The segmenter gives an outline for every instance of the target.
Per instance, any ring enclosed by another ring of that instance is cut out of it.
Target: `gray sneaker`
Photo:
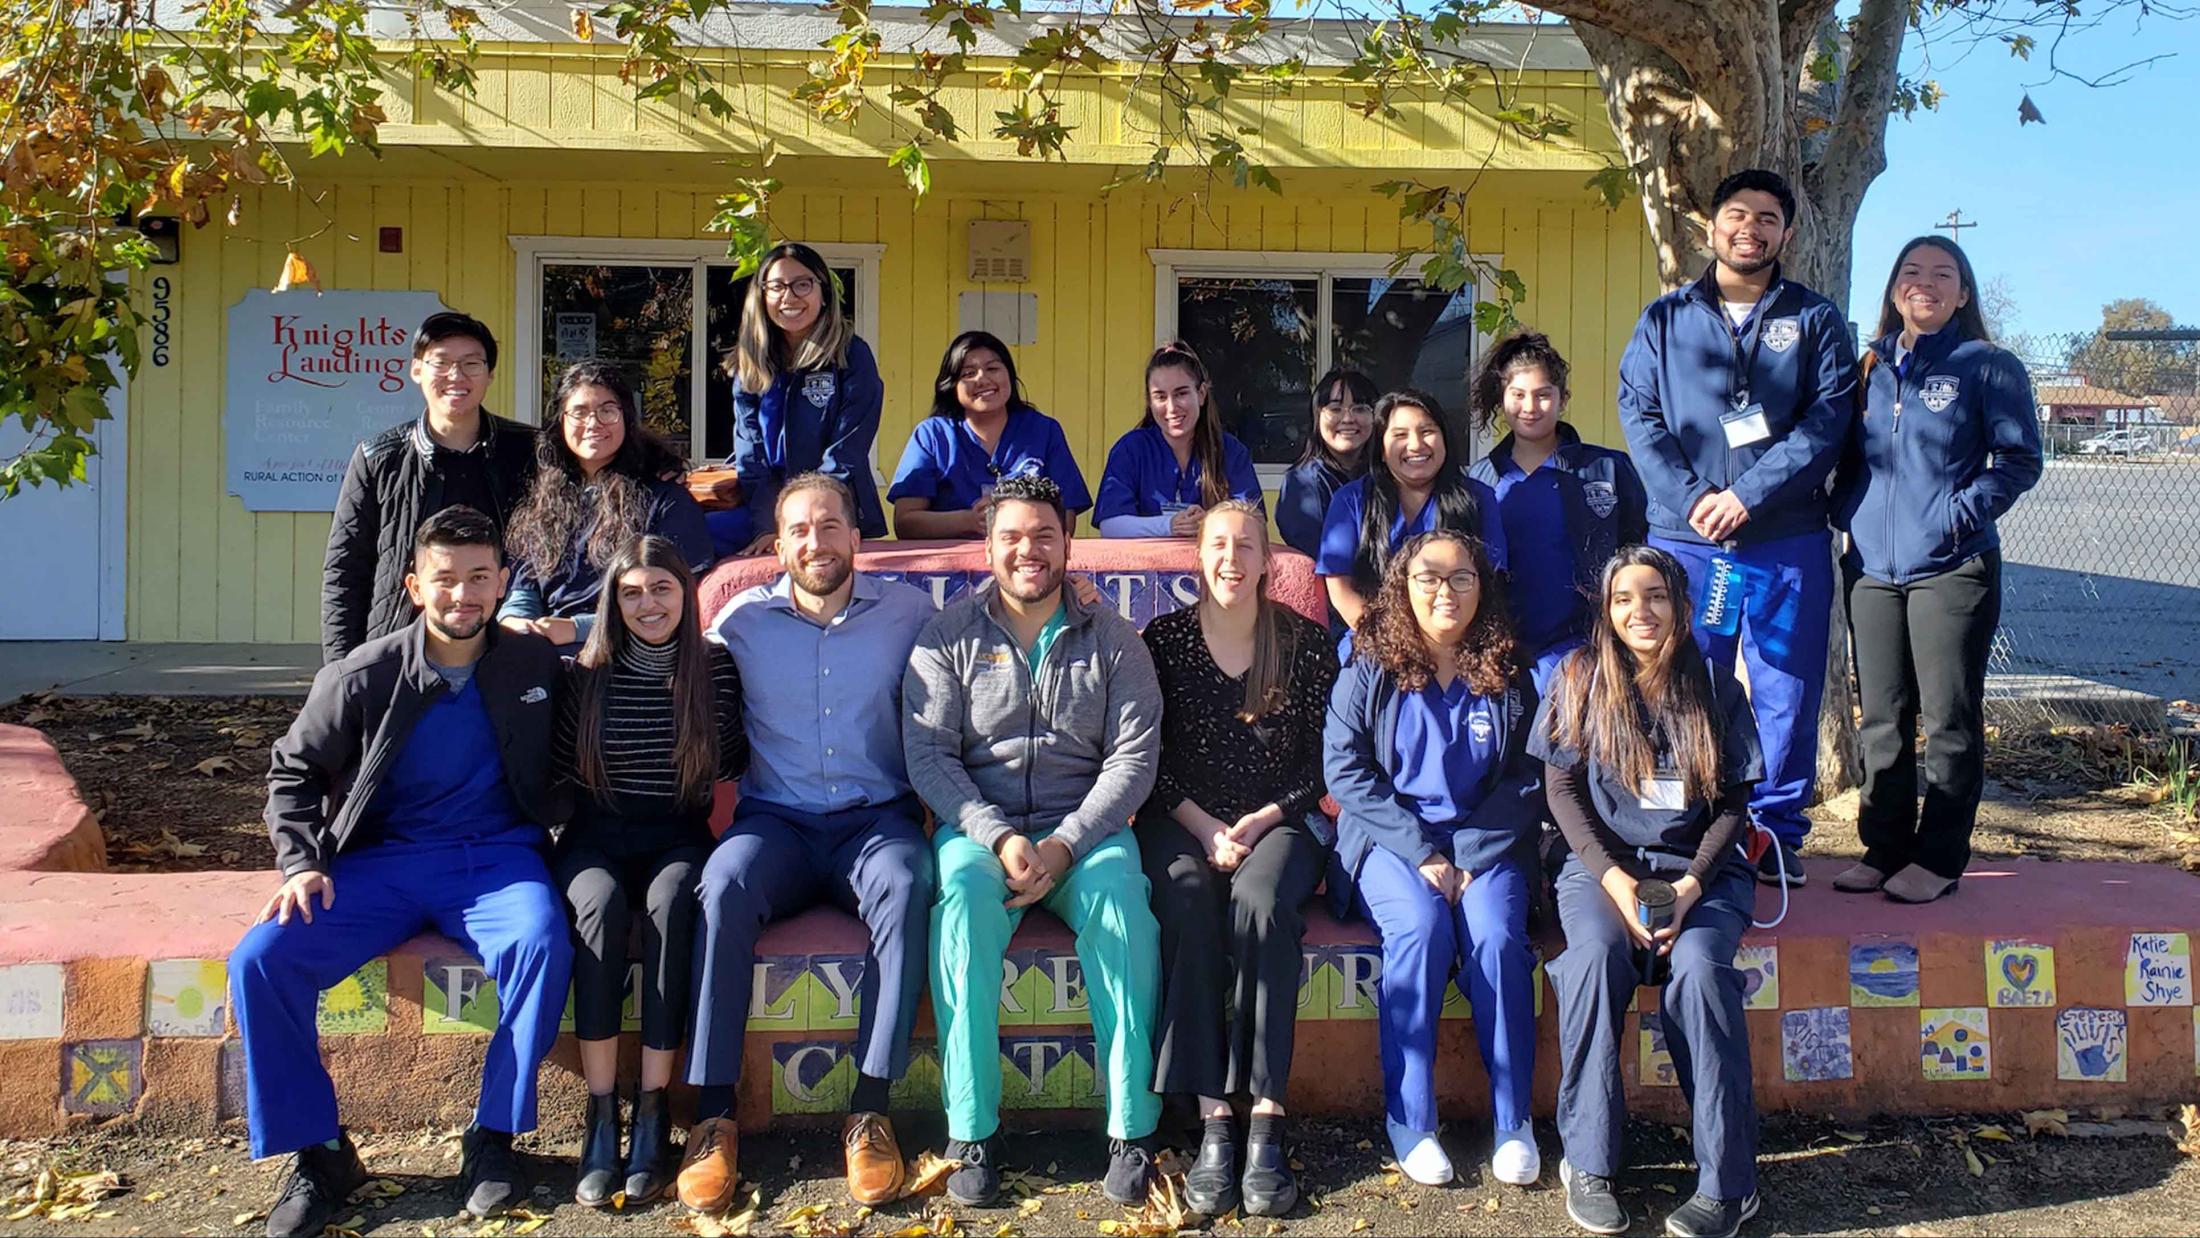
[[[1579,1171],[1562,1159],[1559,1169],[1560,1180],[1565,1190],[1566,1209],[1571,1219],[1584,1230],[1592,1234],[1611,1235],[1623,1233],[1629,1226],[1628,1214],[1615,1193],[1611,1179]]]
[[[1753,1192],[1741,1200],[1714,1200],[1698,1192],[1666,1219],[1666,1232],[1674,1238],[1733,1238],[1743,1224],[1757,1215],[1760,1205],[1759,1195]]]

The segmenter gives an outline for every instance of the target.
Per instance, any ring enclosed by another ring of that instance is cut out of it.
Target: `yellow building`
[[[1387,385],[1420,384],[1458,406],[1476,349],[1471,288],[1449,298],[1384,274],[1409,233],[1376,184],[1405,174],[1473,186],[1469,246],[1525,279],[1524,321],[1551,334],[1574,364],[1573,418],[1589,438],[1617,444],[1613,372],[1630,327],[1658,284],[1639,211],[1605,209],[1583,182],[1617,156],[1593,74],[1573,37],[1557,26],[1490,28],[1471,51],[1507,69],[1523,100],[1573,121],[1573,136],[1536,144],[1503,131],[1487,112],[1406,104],[1399,118],[1363,117],[1332,72],[1349,32],[1322,26],[1305,39],[1313,80],[1285,96],[1233,105],[1250,149],[1278,173],[1284,192],[1210,190],[1199,169],[1175,169],[1164,183],[1106,187],[1147,160],[1153,119],[1123,65],[1068,88],[1064,120],[1077,128],[1065,161],[1041,165],[984,136],[1004,100],[979,71],[945,95],[965,140],[930,144],[934,190],[919,205],[882,157],[905,138],[875,107],[852,130],[817,122],[791,95],[831,20],[808,6],[743,3],[705,28],[706,60],[778,145],[772,233],[816,245],[842,272],[888,389],[874,465],[886,479],[928,401],[941,350],[962,325],[982,323],[1010,340],[1032,401],[1060,419],[1091,483],[1111,443],[1140,417],[1142,363],[1157,341],[1182,334],[1211,354],[1226,422],[1255,452],[1272,491],[1304,427],[1311,379],[1331,362],[1356,361]],[[746,127],[635,99],[618,76],[618,48],[575,41],[566,6],[529,3],[491,11],[472,98],[393,75],[379,159],[365,153],[304,163],[306,192],[246,199],[240,228],[185,229],[178,263],[153,268],[140,280],[159,325],[92,487],[71,496],[84,520],[37,519],[39,529],[82,529],[99,544],[66,551],[99,565],[72,634],[155,641],[314,642],[332,482],[317,510],[250,510],[238,494],[240,434],[285,440],[284,403],[239,408],[238,385],[268,382],[266,315],[237,328],[249,293],[263,297],[294,237],[328,291],[426,292],[489,323],[503,346],[488,409],[532,421],[560,354],[613,356],[642,372],[650,421],[691,444],[695,459],[723,456],[730,441],[731,391],[715,367],[733,338],[739,305],[722,238],[704,231],[716,196],[749,170],[756,144]],[[921,29],[912,10],[876,9],[888,52],[908,47]],[[277,335],[288,309],[352,304],[299,291],[274,297]],[[33,514],[8,505],[9,539]],[[882,102],[894,73],[879,70],[870,89]]]

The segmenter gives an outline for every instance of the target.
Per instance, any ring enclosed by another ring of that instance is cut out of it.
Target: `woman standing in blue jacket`
[[[978,539],[984,537],[986,512],[994,486],[1008,476],[1042,476],[1057,483],[1072,521],[1093,504],[1060,424],[1027,402],[1009,349],[997,336],[981,330],[958,334],[942,357],[929,416],[916,427],[887,494],[900,539]]]
[[[1880,890],[1898,902],[1928,902],[1954,890],[1968,860],[1984,773],[1983,683],[2001,600],[2001,560],[1996,522],[2042,475],[2042,450],[2030,381],[2021,362],[1989,341],[1971,264],[1954,241],[1922,236],[1904,246],[1888,279],[1877,336],[1865,361],[1866,412],[1855,424],[1842,465],[1835,520],[1851,537],[1843,562],[1862,715],[1858,749],[1864,777],[1858,817],[1865,858],[1835,878],[1835,888],[1855,894]],[[1925,791],[1921,813],[1916,791],[1915,733],[1923,715]]]
[[[558,379],[548,402],[551,423],[536,439],[536,470],[525,501],[515,512],[507,536],[512,584],[498,616],[506,628],[534,632],[573,654],[587,638],[595,618],[606,565],[636,538],[653,533],[670,541],[698,576],[715,560],[704,511],[677,477],[686,467],[677,452],[640,424],[637,398],[623,371],[614,364],[592,359],[569,366]]]
[[[1639,543],[1647,537],[1646,498],[1639,476],[1625,453],[1586,443],[1563,418],[1570,395],[1567,363],[1545,334],[1524,331],[1497,344],[1476,376],[1473,388],[1477,425],[1487,433],[1503,418],[1511,432],[1470,469],[1470,476],[1494,490],[1511,562],[1511,592],[1522,646],[1540,696],[1565,653],[1584,644],[1603,566],[1620,546]]]
[[[1438,1139],[1435,1082],[1436,1036],[1447,984],[1456,974],[1471,1001],[1475,1032],[1491,1087],[1495,1132],[1491,1176],[1519,1186],[1535,1182],[1541,1171],[1529,1110],[1535,1039],[1533,959],[1526,927],[1542,799],[1539,776],[1524,754],[1533,712],[1533,688],[1514,662],[1514,640],[1501,582],[1478,542],[1453,530],[1416,535],[1392,558],[1364,621],[1353,657],[1334,689],[1324,736],[1326,778],[1340,810],[1337,846],[1341,870],[1330,889],[1339,911],[1356,910],[1376,926],[1383,957],[1378,1016],[1389,1137],[1401,1169],[1416,1181],[1435,1186],[1452,1180],[1453,1166]]]
[[[1282,481],[1275,521],[1285,543],[1310,557],[1317,557],[1328,506],[1338,489],[1366,472],[1366,447],[1373,425],[1373,407],[1380,394],[1371,379],[1356,370],[1331,369],[1315,384],[1312,422],[1302,456]]]
[[[736,348],[726,367],[735,380],[734,447],[731,460],[742,487],[743,508],[713,515],[712,528],[724,554],[768,553],[775,537],[774,516],[779,489],[787,478],[809,471],[823,472],[847,485],[856,497],[860,530],[865,538],[885,538],[887,530],[870,459],[882,412],[884,390],[872,352],[843,310],[830,267],[813,248],[790,241],[769,251],[748,289]]]
[[[1212,406],[1207,368],[1189,345],[1174,340],[1152,353],[1145,371],[1147,410],[1140,424],[1115,442],[1105,463],[1092,515],[1103,537],[1196,537],[1206,510],[1232,498],[1260,505],[1264,495],[1248,449],[1224,429]]]

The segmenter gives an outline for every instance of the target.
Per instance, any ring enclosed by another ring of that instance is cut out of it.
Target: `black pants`
[[[560,850],[555,877],[573,915],[575,1035],[585,1041],[615,1038],[621,1030],[621,1011],[629,968],[628,949],[636,903],[644,909],[640,1022],[643,1047],[663,1050],[678,1049],[686,1029],[691,987],[691,960],[697,910],[697,881],[708,850],[700,846],[683,846],[631,856],[616,856],[582,843]]]
[[[1863,778],[1858,831],[1866,849],[1865,862],[1888,874],[1915,863],[1946,879],[1960,877],[1967,863],[1984,779],[1984,689],[1988,658],[2001,607],[2001,558],[1989,551],[1946,573],[1898,586],[1846,568],[1845,577],[1862,716],[1858,749]],[[1915,738],[1921,718],[1924,732],[1924,797],[1920,812]]]
[[[1290,1074],[1302,958],[1303,908],[1323,876],[1327,851],[1301,821],[1287,821],[1265,832],[1234,874],[1213,869],[1198,841],[1172,819],[1148,813],[1137,830],[1142,863],[1153,890],[1153,909],[1160,926],[1163,1008],[1156,1057],[1155,1091],[1224,1097],[1242,1094],[1282,1100]]]

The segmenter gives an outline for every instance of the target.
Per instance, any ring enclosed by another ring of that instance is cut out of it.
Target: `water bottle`
[[[1739,563],[1731,556],[1730,547],[1711,556],[1699,610],[1699,621],[1704,629],[1721,636],[1732,636],[1736,634],[1744,607],[1743,590],[1743,571]]]
[[[1677,896],[1672,885],[1662,879],[1648,878],[1637,883],[1635,915],[1638,925],[1652,935],[1672,925]],[[1666,982],[1670,974],[1669,960],[1652,945],[1638,948],[1638,970],[1644,985],[1659,987]]]

